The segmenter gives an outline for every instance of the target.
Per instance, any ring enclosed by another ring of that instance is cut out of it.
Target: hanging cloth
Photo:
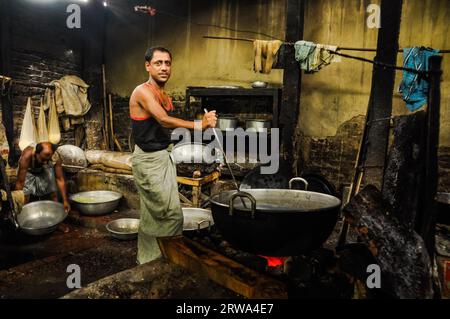
[[[315,73],[324,67],[334,62],[341,62],[341,57],[329,51],[335,51],[339,48],[336,46],[326,45],[320,44],[316,44],[312,42],[301,40],[303,41],[298,41],[294,44],[295,52],[295,58],[300,64],[300,68],[306,72],[304,73]]]
[[[416,111],[424,105],[427,101],[429,84],[425,79],[421,78],[419,74],[411,73],[413,72],[403,71],[403,79],[400,85],[399,91],[403,94],[403,99],[406,103],[407,108],[412,112]],[[405,48],[403,56],[403,65],[405,68],[409,68],[421,71],[428,71],[428,59],[432,56],[437,55],[440,51],[434,49],[422,47],[414,47],[412,48]]]
[[[335,51],[339,48],[336,46],[326,45],[320,44],[316,44],[316,46],[313,55],[313,62],[311,66],[312,72],[317,72],[324,67],[334,62],[341,62],[341,57],[337,55],[330,52],[331,49],[331,51]]]
[[[60,128],[59,123],[56,106],[54,98],[54,94],[52,92],[47,95],[46,93],[47,100],[46,100],[48,104],[46,104],[49,108],[49,112],[48,133],[48,138],[50,142],[54,144],[58,144],[60,142],[61,138]]]
[[[270,41],[258,40],[253,41],[254,49],[254,71],[266,74],[268,74],[271,72],[274,62],[276,62],[279,49],[282,45],[282,41],[276,40]]]
[[[88,99],[88,90],[89,86],[80,78],[74,75],[66,75],[60,79],[52,81],[50,84],[54,86],[54,90],[47,89],[46,94],[46,100],[52,100],[56,105],[57,114],[61,114],[62,126],[64,131],[70,130],[75,125],[84,123],[84,119],[83,116],[90,110],[91,105]],[[50,102],[47,107],[51,106]]]
[[[295,59],[300,63],[300,67],[302,70],[309,71],[311,70],[311,66],[313,62],[314,58],[312,53],[316,50],[315,49],[316,45],[312,42],[301,40],[302,41],[298,41],[294,44],[295,54]]]
[[[46,121],[45,113],[44,108],[43,101],[41,98],[40,107],[38,121],[37,125],[38,137],[37,139],[38,143],[43,142],[48,142],[49,140],[48,129]]]
[[[30,96],[27,101],[27,104],[21,130],[19,142],[19,147],[22,151],[31,144],[36,143],[37,141],[37,133],[34,121],[34,115],[32,109]]]

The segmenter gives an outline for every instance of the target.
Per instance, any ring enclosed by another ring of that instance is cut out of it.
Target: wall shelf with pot
[[[250,105],[248,110],[239,110],[239,114],[252,113],[248,111],[257,109],[259,107],[251,107],[255,104],[254,100],[261,98],[264,98],[268,100],[267,104],[262,113],[270,113],[271,125],[272,128],[279,128],[278,121],[282,89],[280,88],[242,88],[238,87],[234,88],[228,87],[187,87],[186,92],[186,110],[191,112],[191,97],[196,97],[201,99],[202,108],[204,107],[215,108],[215,106],[205,105],[205,100],[212,99],[217,101],[235,98],[248,100]],[[228,108],[222,108],[217,110],[219,114],[226,114],[227,117],[234,116],[240,117],[237,114]],[[245,128],[245,121],[255,118],[255,116],[251,116],[247,118],[240,118],[244,125],[241,127]]]

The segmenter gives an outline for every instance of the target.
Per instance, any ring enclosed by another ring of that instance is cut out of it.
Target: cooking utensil
[[[335,196],[337,197],[337,193],[333,185],[323,176],[319,174],[313,173],[305,173],[301,175],[301,178],[305,179],[308,183],[308,190],[311,191],[330,195]]]
[[[20,214],[17,215],[17,221],[20,228],[23,232],[32,235],[41,235],[48,234],[56,230],[58,226],[67,216],[67,214],[64,210],[64,206],[60,203],[52,201],[38,201],[24,205]]]
[[[309,191],[277,189],[252,189],[244,192],[228,191],[212,196],[210,200],[215,225],[227,241],[238,249],[256,254],[268,256],[294,256],[311,251],[320,247],[330,235],[334,228],[338,218],[341,202],[338,198],[333,196]],[[246,208],[235,198],[240,197],[250,209]]]
[[[289,189],[289,182],[291,174],[290,170],[290,166],[282,163],[280,163],[279,170],[274,174],[262,174],[260,166],[252,170],[245,176],[240,185],[240,190],[253,189]]]
[[[122,240],[131,240],[137,237],[140,221],[139,219],[133,218],[122,218],[109,222],[106,226],[106,228],[111,235],[116,238]]]
[[[79,212],[85,215],[96,216],[100,215],[104,215],[112,212],[118,207],[122,194],[117,192],[111,191],[102,190],[98,191],[91,191],[83,192],[71,195],[70,199],[75,205]]]
[[[256,119],[248,119],[250,120],[246,120],[246,129],[252,129],[256,131],[257,132],[264,132],[265,129],[268,133],[270,130],[271,126],[271,122],[270,120]]]
[[[232,177],[233,183],[237,191],[239,188],[234,175],[227,159],[226,154],[219,138],[215,128],[212,128],[214,135],[221,152],[222,152],[225,164],[226,164],[230,173]],[[204,110],[205,114],[209,112],[208,111],[206,108]]]
[[[217,128],[223,131],[233,130],[237,128],[238,122],[237,117],[231,116],[219,116],[217,120],[216,128]]]
[[[203,229],[210,228],[214,223],[211,210],[204,209],[200,208],[191,208],[186,207],[182,208],[184,220],[183,225],[183,231],[199,231]]]
[[[195,143],[183,143],[181,144],[177,144],[173,147],[172,151],[172,155],[174,159],[177,164],[182,163],[186,163],[190,164],[195,163],[206,163],[210,164],[215,163],[220,163],[224,160],[221,152],[219,149],[215,149],[214,152],[205,144]]]
[[[277,172],[273,174],[261,174],[261,167],[258,167],[252,170],[245,176],[240,185],[240,190],[253,189],[288,189],[291,176],[290,166],[283,162],[282,162]],[[322,175],[314,173],[305,173],[300,176],[307,181],[309,191],[317,192],[334,196],[337,196],[334,186]],[[297,186],[292,188],[297,189]]]
[[[183,143],[181,144],[176,144],[172,151],[173,158],[176,163],[177,175],[179,176],[192,177],[195,171],[199,171],[203,177],[217,170],[220,164],[223,163],[223,157],[219,149],[212,150],[210,147],[204,144],[194,143]]]
[[[237,183],[234,175],[230,165],[226,157],[226,154],[219,138],[215,128],[212,128],[215,138],[223,155],[223,157],[225,164],[226,164],[231,175],[232,176],[233,184],[234,185],[236,190],[239,191],[239,187]],[[245,202],[241,199],[241,202],[244,207],[246,207],[246,206]],[[204,110],[205,114],[208,113],[207,109],[205,108]]]
[[[254,81],[254,83],[253,81],[251,85],[252,87],[253,88],[267,88],[268,84],[267,82],[261,81]]]

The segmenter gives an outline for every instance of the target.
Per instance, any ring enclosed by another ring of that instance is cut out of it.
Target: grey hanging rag
[[[337,51],[337,46],[326,45],[320,44],[316,44],[312,42],[301,40],[303,41],[298,41],[294,44],[295,52],[295,56],[296,60],[300,63],[300,68],[306,72],[304,73],[316,73],[324,67],[334,62],[341,62],[341,57],[333,53],[333,51]]]

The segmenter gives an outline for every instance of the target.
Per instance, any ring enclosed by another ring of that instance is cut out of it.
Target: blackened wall
[[[67,25],[67,19],[72,12],[66,12],[68,7],[73,1],[40,1],[19,0],[11,1],[7,0],[1,15],[7,15],[9,22],[7,26],[9,35],[8,52],[10,63],[8,67],[10,74],[5,74],[0,69],[0,74],[6,75],[13,77],[12,98],[14,121],[14,131],[16,150],[18,150],[18,140],[20,135],[27,98],[31,97],[36,119],[38,114],[39,102],[45,91],[45,85],[66,75],[75,75],[83,79],[90,85],[89,94],[91,103],[95,106],[101,102],[100,98],[101,94],[92,94],[94,90],[101,90],[101,86],[90,78],[84,78],[84,74],[95,71],[91,69],[101,70],[101,61],[95,64],[95,68],[86,66],[87,60],[92,54],[87,54],[86,39],[93,30],[86,30],[93,27],[89,20],[95,20],[100,12],[91,13],[92,9],[98,10],[99,6],[94,7],[93,3],[85,4],[77,2],[81,10],[81,28],[70,29]],[[62,125],[60,125],[62,133],[61,144],[75,144],[73,128],[66,132],[62,132]],[[98,107],[93,107],[90,112],[98,112]],[[23,81],[31,84],[21,84],[13,81]],[[85,126],[89,126],[89,118]],[[96,54],[101,56],[102,52]]]
[[[17,145],[22,124],[27,98],[31,96],[36,118],[38,113],[39,102],[45,91],[45,87],[41,86],[68,74],[81,76],[82,70],[82,46],[77,32],[67,28],[66,23],[67,15],[66,11],[67,3],[35,3],[28,1],[14,1],[14,5],[9,4],[10,16],[10,29],[11,39],[10,48],[11,64],[10,68],[11,72],[10,76],[15,80],[20,80],[36,84],[30,85],[13,84],[12,99],[14,111],[14,120],[15,136]],[[63,132],[61,143],[74,143],[74,131]]]

